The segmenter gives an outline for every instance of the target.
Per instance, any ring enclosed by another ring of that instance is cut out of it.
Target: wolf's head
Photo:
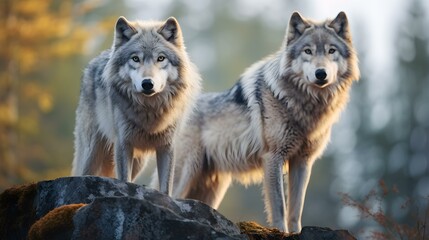
[[[121,16],[117,21],[115,28],[115,34],[107,73],[111,76],[104,79],[111,79],[113,75],[118,76],[114,84],[123,91],[134,96],[139,96],[149,97],[164,91],[170,84],[174,85],[180,74],[179,67],[183,58],[187,57],[184,50],[183,41],[181,30],[177,20],[173,17],[168,18],[165,22],[131,22]]]
[[[303,18],[298,12],[294,12],[290,19],[288,29],[285,38],[286,60],[290,71],[299,76],[301,83],[316,89],[321,89],[338,85],[343,81],[352,79],[356,81],[359,77],[359,73],[356,54],[353,49],[351,36],[347,17],[344,12],[340,12],[334,20],[328,20],[318,23]]]

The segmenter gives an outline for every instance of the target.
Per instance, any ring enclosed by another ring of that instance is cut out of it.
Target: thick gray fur
[[[338,119],[349,98],[349,91],[353,82],[359,78],[358,60],[352,45],[350,32],[346,15],[342,12],[333,20],[318,22],[305,19],[296,11],[291,17],[283,45],[278,52],[251,66],[231,89],[224,92],[203,94],[198,98],[196,110],[190,117],[187,125],[181,128],[178,134],[178,141],[174,148],[176,163],[173,197],[200,199],[215,208],[219,206],[232,180],[247,184],[263,182],[263,192],[268,220],[273,226],[285,231],[296,232],[301,231],[301,218],[306,190],[314,161],[321,156],[329,140],[332,126]],[[287,174],[287,199],[285,199],[283,174]],[[324,72],[327,77],[315,77],[317,70]]]
[[[76,111],[75,146],[72,175],[91,175],[114,176],[115,168],[117,178],[124,181],[132,181],[144,166],[146,160],[151,154],[156,153],[157,164],[161,191],[165,193],[171,193],[173,174],[172,144],[176,130],[191,110],[196,96],[200,88],[200,78],[194,66],[190,61],[185,50],[181,30],[177,20],[171,17],[164,22],[130,22],[121,16],[116,23],[114,40],[112,48],[103,52],[89,63],[82,76],[79,104]],[[143,80],[152,82],[152,89],[143,89]]]

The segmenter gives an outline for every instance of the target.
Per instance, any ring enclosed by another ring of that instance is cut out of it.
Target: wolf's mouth
[[[142,93],[146,96],[153,96],[155,93],[155,91],[151,89],[152,90],[143,90]]]
[[[325,79],[321,80],[317,80],[315,81],[315,85],[321,88],[323,88],[327,86],[328,85],[328,81]]]

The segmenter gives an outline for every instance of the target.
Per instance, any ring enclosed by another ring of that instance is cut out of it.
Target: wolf
[[[156,158],[160,184],[160,191],[171,194],[173,175],[172,144],[174,140],[175,131],[182,123],[191,109],[200,88],[200,77],[195,66],[189,59],[185,47],[181,29],[176,19],[170,16],[165,22],[149,21],[129,21],[124,17],[119,17],[115,27],[113,44],[111,48],[103,52],[89,63],[82,76],[79,103],[76,111],[75,140],[75,149],[73,163],[72,175],[99,175],[113,177],[116,169],[116,177],[123,181],[132,181],[144,166],[147,158],[156,152]]]
[[[176,159],[173,196],[180,198],[190,198],[200,200],[215,208],[219,206],[232,180],[245,184],[263,182],[263,192],[268,221],[273,226],[287,232],[299,232],[301,228],[301,218],[306,190],[310,177],[313,164],[317,158],[321,156],[329,140],[333,124],[337,121],[349,98],[349,92],[353,82],[359,79],[358,59],[352,43],[352,39],[346,14],[342,11],[333,19],[319,22],[303,18],[298,12],[294,12],[291,16],[284,40],[280,50],[248,68],[231,89],[218,93],[204,93],[198,97],[195,110],[191,115],[184,126],[178,130],[178,140],[174,148],[174,155]],[[283,174],[287,174],[287,210],[284,190],[284,178]],[[151,183],[156,186],[156,178]]]

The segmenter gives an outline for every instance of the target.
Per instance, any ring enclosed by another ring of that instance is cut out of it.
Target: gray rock
[[[166,208],[186,219],[194,220],[211,226],[217,231],[225,231],[226,234],[240,234],[239,229],[230,221],[221,215],[215,210],[200,202],[193,200],[174,200],[164,194],[152,189],[142,186],[136,184],[123,182],[115,179],[91,176],[73,177],[61,178],[51,181],[46,181],[38,183],[38,193],[36,199],[36,217],[39,218],[55,208],[64,205],[75,203],[89,203],[97,198],[104,197],[132,197],[137,199],[144,200],[154,205],[153,208],[157,206]]]
[[[125,196],[132,197],[139,199],[144,199],[145,195],[154,195],[147,198],[157,199],[162,204],[167,204],[172,201],[166,196],[152,189],[149,189],[143,186],[123,182],[116,179],[92,176],[85,176],[83,177],[66,177],[48,181],[42,181],[37,184],[37,193],[35,201],[36,218],[39,218],[56,208],[61,206],[76,203],[89,203],[98,197],[121,197]]]
[[[241,230],[242,234],[246,234],[250,240],[264,240],[268,239],[273,240],[357,240],[348,231],[344,230],[332,230],[328,228],[318,227],[304,227],[300,233],[286,233],[282,232],[275,228],[271,228],[262,226],[255,222],[239,222],[238,225]]]
[[[188,206],[185,207],[187,214],[190,218],[186,218],[181,212],[175,212],[170,209],[155,204],[150,201],[143,200],[127,197],[108,197],[106,198],[97,198],[90,204],[79,209],[73,218],[74,226],[74,231],[71,239],[248,239],[244,236],[241,237],[238,229],[220,215],[214,212],[210,216],[215,223],[224,222],[226,229],[219,228],[219,223],[215,228],[205,221],[201,221],[204,217],[197,211],[188,212]],[[206,209],[195,207],[203,204],[197,202],[193,209]]]
[[[175,200],[155,190],[146,187],[109,178],[90,176],[84,177],[69,177],[11,188],[0,194],[0,239],[7,239],[108,239],[253,239],[283,239],[320,240],[324,239],[337,240],[355,240],[346,230],[333,230],[317,227],[304,227],[300,234],[286,234],[275,229],[266,228],[254,223],[240,223],[241,233],[238,227],[215,210],[196,200]]]
[[[300,240],[356,240],[356,238],[351,235],[348,231],[344,230],[332,230],[328,228],[316,227],[304,227],[301,231],[300,235],[299,233]]]
[[[162,234],[170,231],[179,234],[181,230],[196,237],[189,235],[190,239],[197,239],[201,236],[217,238],[234,238],[240,235],[240,231],[237,226],[213,209],[202,203],[194,200],[175,200],[153,189],[131,183],[126,183],[115,179],[91,176],[83,177],[67,177],[49,181],[43,181],[31,186],[35,194],[28,195],[19,194],[25,187],[13,190],[14,198],[8,197],[2,204],[2,208],[6,209],[4,216],[0,216],[0,220],[5,220],[12,227],[13,231],[4,230],[6,239],[25,239],[32,224],[54,209],[66,205],[80,203],[89,204],[76,212],[76,226],[80,226],[75,233],[82,237],[84,232],[95,233],[92,226],[85,230],[81,222],[91,223],[95,226],[104,226],[104,230],[98,234],[107,234],[111,230],[120,231],[115,228],[113,223],[107,224],[110,220],[115,221],[114,215],[123,212],[127,221],[126,228],[132,232],[136,229],[144,229],[144,236],[152,236],[149,234]],[[30,196],[35,199],[26,199],[26,206],[18,206],[21,211],[15,211],[17,203],[16,199],[20,196]],[[95,217],[96,209],[110,217],[109,219],[102,219]],[[8,190],[1,194],[0,199],[6,199],[4,196],[10,196]],[[165,227],[152,228],[158,224],[153,223],[161,223]],[[21,225],[22,219],[27,219],[27,223]],[[87,212],[95,214],[94,216],[84,214]],[[168,222],[175,225],[168,227]],[[17,217],[16,212],[23,213]],[[134,210],[134,205],[140,206]],[[185,231],[188,229],[194,229],[194,231]],[[144,215],[138,217],[139,212]],[[132,224],[131,220],[136,222]]]

